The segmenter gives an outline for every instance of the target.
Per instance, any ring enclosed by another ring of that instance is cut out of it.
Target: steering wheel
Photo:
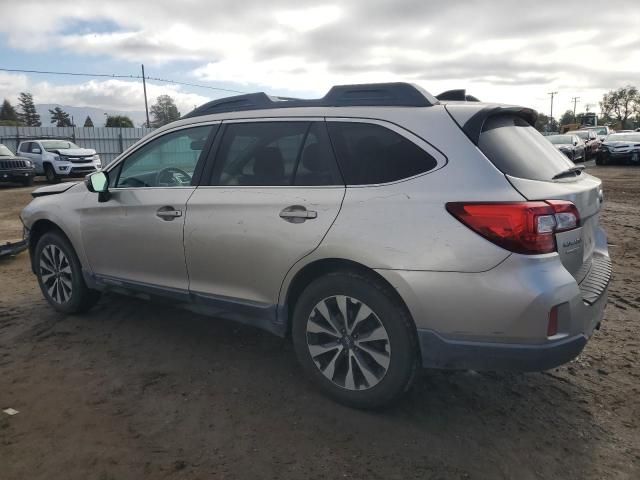
[[[168,167],[159,171],[156,178],[156,186],[179,186],[190,185],[191,181],[191,176],[187,173],[179,168],[173,167]]]

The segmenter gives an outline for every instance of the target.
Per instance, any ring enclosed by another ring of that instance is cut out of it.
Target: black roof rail
[[[407,83],[398,82],[394,83],[383,83],[333,86],[325,96],[319,99],[301,99],[270,96],[262,92],[222,98],[203,104],[181,118],[187,118],[218,113],[237,111],[297,107],[332,107],[355,106],[392,106],[427,107],[439,104],[438,99],[418,86]]]
[[[443,101],[466,101],[479,102],[480,100],[474,96],[466,94],[466,89],[453,89],[455,90],[450,90],[443,92],[436,96],[437,99]]]

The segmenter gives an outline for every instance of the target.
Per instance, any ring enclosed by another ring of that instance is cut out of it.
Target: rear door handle
[[[157,210],[156,215],[160,218],[166,221],[169,221],[182,216],[182,210],[173,209],[175,208],[170,206],[165,206]]]
[[[286,221],[293,223],[301,223],[307,220],[317,218],[317,211],[308,210],[303,206],[298,205],[294,205],[285,208],[280,212],[279,216]]]

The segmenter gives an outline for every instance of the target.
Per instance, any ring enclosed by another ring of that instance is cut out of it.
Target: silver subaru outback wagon
[[[598,220],[603,198],[601,181],[578,168],[533,129],[536,113],[528,108],[482,103],[460,91],[450,91],[435,97],[414,85],[399,83],[333,87],[325,97],[315,100],[281,99],[261,93],[215,100],[143,138],[104,169],[80,183],[66,183],[38,189],[22,214],[34,269],[45,299],[60,312],[79,313],[93,306],[102,291],[146,293],[150,298],[163,297],[214,317],[237,320],[292,339],[301,367],[323,391],[341,403],[362,408],[381,406],[397,398],[410,387],[417,368],[537,371],[563,364],[579,354],[603,317],[611,271],[606,238]]]

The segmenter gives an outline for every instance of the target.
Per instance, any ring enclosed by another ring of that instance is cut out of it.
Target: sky
[[[447,89],[464,88],[480,100],[524,105],[549,115],[551,92],[558,92],[554,101],[554,116],[573,108],[572,97],[579,97],[576,111],[599,111],[598,102],[606,91],[630,84],[640,87],[640,10],[636,0],[581,1],[447,0],[343,0],[325,3],[300,0],[99,0],[0,0],[0,69],[84,72],[95,74],[140,75],[140,65],[144,63],[147,76],[223,89],[219,90],[148,80],[147,87],[150,104],[161,94],[171,94],[183,114],[206,101],[243,92],[265,91],[270,94],[312,98],[322,96],[334,84],[400,81],[416,83],[435,95]],[[144,97],[140,79],[64,76],[0,71],[0,95],[15,104],[19,91],[31,91],[37,103],[51,103],[123,111],[144,111]]]

